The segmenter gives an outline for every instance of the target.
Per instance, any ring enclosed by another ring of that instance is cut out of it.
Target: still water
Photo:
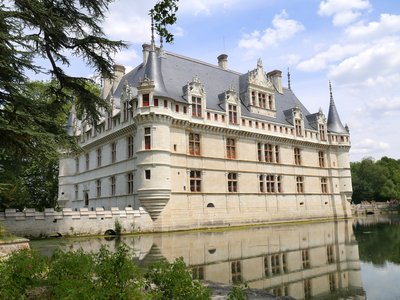
[[[88,251],[96,251],[104,244],[114,249],[121,240],[133,249],[134,258],[140,266],[144,266],[163,258],[171,262],[177,257],[182,257],[192,270],[195,278],[226,284],[242,282],[253,288],[264,289],[278,296],[289,295],[297,299],[400,299],[400,216],[373,217],[327,222],[258,227],[236,230],[162,234],[150,234],[138,236],[125,236],[120,240],[107,240],[103,238],[67,239],[57,239],[31,242],[31,246],[49,256],[58,246],[67,251],[82,248]]]

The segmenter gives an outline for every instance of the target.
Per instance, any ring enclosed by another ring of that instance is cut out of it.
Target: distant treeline
[[[353,194],[352,200],[356,203],[366,200],[370,201],[373,200],[375,201],[400,200],[400,160],[396,160],[388,157],[382,157],[381,159],[376,161],[371,158],[365,158],[360,162],[352,162],[351,167]]]

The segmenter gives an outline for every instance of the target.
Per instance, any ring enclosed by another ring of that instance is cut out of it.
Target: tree
[[[0,3],[0,172],[0,176],[9,175],[26,163],[26,157],[40,153],[44,156],[54,157],[60,148],[69,149],[74,146],[74,140],[66,136],[64,125],[66,121],[65,112],[74,101],[78,111],[84,111],[87,122],[96,122],[99,118],[99,108],[107,108],[107,102],[98,96],[90,87],[92,83],[91,79],[69,75],[63,70],[70,65],[70,55],[79,57],[96,72],[105,77],[111,77],[113,64],[112,58],[113,54],[126,46],[126,42],[109,40],[104,35],[101,25],[108,7],[112,0],[82,0],[78,1],[44,0],[14,0]],[[167,25],[175,23],[178,0],[162,0],[157,3],[152,11],[158,33],[168,41],[172,41],[173,37],[166,29]],[[55,84],[48,86],[45,92],[51,96],[49,101],[39,101],[35,92],[29,85],[28,74],[39,73],[50,74]],[[46,67],[37,65],[37,59],[45,59],[50,66]],[[9,184],[1,181],[0,190],[10,190]],[[52,118],[58,116],[65,119]]]

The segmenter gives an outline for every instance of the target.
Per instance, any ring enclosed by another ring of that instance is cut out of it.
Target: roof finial
[[[329,79],[329,83],[330,97],[331,102],[333,100],[332,87],[331,82]]]
[[[154,19],[153,15],[154,13],[153,8],[150,12],[151,20],[151,45],[153,48],[153,50],[155,45],[154,32]]]
[[[291,90],[291,85],[290,72],[289,67],[287,68],[288,74],[287,72],[288,80],[288,89]]]

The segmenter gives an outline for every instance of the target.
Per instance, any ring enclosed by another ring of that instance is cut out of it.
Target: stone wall
[[[15,209],[6,209],[5,212],[0,212],[0,221],[6,229],[10,233],[20,236],[36,237],[45,236],[62,236],[85,235],[104,235],[108,229],[115,232],[115,225],[117,221],[120,224],[122,233],[148,231],[152,231],[152,221],[147,212],[142,207],[135,211],[132,207],[128,207],[123,210],[116,208],[111,208],[111,210],[105,210],[99,207],[90,212],[86,207],[75,211],[70,208],[65,208],[60,211],[56,211],[53,209],[47,209],[43,212],[39,212],[34,209],[26,209],[20,212]]]

